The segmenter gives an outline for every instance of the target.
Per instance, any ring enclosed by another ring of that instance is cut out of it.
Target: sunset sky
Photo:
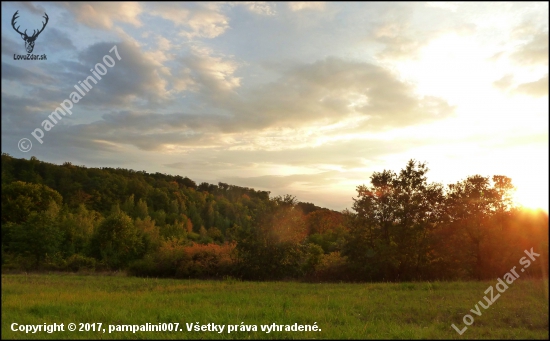
[[[351,208],[358,184],[368,184],[372,172],[390,169],[398,172],[411,159],[428,162],[428,181],[454,183],[474,174],[510,176],[517,188],[516,200],[523,205],[548,209],[549,185],[548,114],[548,3],[391,3],[251,3],[30,3],[2,2],[2,151],[20,159],[34,156],[43,161],[60,164],[66,161],[90,167],[117,167],[187,176],[196,182],[225,183],[270,191],[274,195],[293,194],[298,200],[337,210]],[[116,45],[121,58],[73,108],[70,116],[63,117],[50,131],[45,131],[42,145],[30,134],[75,90],[74,85],[91,75],[90,70]],[[37,39],[33,54],[47,54],[47,60],[14,60],[14,55],[26,55],[24,40],[10,25],[14,12],[18,11],[17,26],[29,33],[41,27],[45,11],[50,21]],[[17,146],[22,137],[32,141],[32,149],[24,154]]]

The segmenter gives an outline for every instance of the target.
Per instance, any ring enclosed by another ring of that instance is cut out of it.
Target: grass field
[[[517,280],[486,310],[480,307],[481,317],[469,311],[481,300],[485,304],[485,290],[497,282],[462,282],[346,284],[318,284],[287,282],[258,282],[151,279],[116,276],[61,274],[2,275],[2,339],[71,339],[75,338],[96,339],[144,339],[148,338],[195,339],[291,339],[344,339],[398,338],[475,339],[479,338],[530,339],[549,339],[548,310],[548,283],[540,280]],[[109,325],[141,325],[147,323],[179,323],[177,332],[108,332]],[[65,331],[28,333],[11,331],[13,322],[22,325],[64,324]],[[261,331],[261,325],[313,325],[315,321],[320,331]],[[226,325],[223,333],[211,331],[187,331],[186,323]],[[464,328],[463,318],[468,313],[475,321],[460,336],[450,325],[454,323],[458,329]],[[80,323],[102,323],[101,331],[78,331]],[[242,323],[257,326],[258,331],[238,331]],[[77,324],[77,331],[67,331],[70,322]],[[228,325],[239,325],[236,331],[228,332]]]

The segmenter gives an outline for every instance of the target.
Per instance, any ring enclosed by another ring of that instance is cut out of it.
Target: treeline
[[[388,170],[373,173],[369,186],[358,186],[352,211],[337,212],[299,201],[290,195],[271,197],[269,192],[225,184],[196,183],[186,177],[116,168],[88,168],[71,164],[55,165],[32,159],[17,159],[2,153],[2,271],[23,270],[98,271],[123,270],[138,276],[189,278],[223,278],[227,276],[251,280],[299,279],[317,281],[387,281],[469,279],[485,279],[503,276],[532,248],[541,255],[525,273],[530,276],[546,276],[548,267],[548,214],[521,211],[512,206],[511,195],[513,187],[510,179],[504,176],[484,177],[476,175],[446,187],[426,181],[427,165],[411,160],[399,174]]]

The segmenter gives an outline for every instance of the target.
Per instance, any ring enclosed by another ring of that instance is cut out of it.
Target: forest
[[[57,165],[40,161],[35,157],[20,160],[3,152],[1,202],[2,272],[35,271],[69,271],[95,272],[124,271],[133,276],[154,277],[257,280],[346,281],[388,282],[438,280],[482,280],[496,278],[509,271],[531,249],[541,255],[524,274],[531,277],[548,277],[548,216],[546,212],[525,210],[514,206],[512,179],[502,175],[489,176],[473,175],[449,185],[429,182],[427,164],[412,159],[399,171],[385,170],[373,173],[366,184],[358,184],[351,209],[339,212],[297,200],[293,195],[271,196],[270,192],[226,184],[197,183],[187,177],[118,168],[89,168],[68,163]]]

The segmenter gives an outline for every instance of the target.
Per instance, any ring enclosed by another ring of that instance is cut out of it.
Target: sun
[[[525,187],[521,188],[518,188],[514,194],[513,199],[514,203],[519,206],[527,209],[536,210],[541,209],[548,212],[548,190],[542,187],[538,188],[534,187]]]

